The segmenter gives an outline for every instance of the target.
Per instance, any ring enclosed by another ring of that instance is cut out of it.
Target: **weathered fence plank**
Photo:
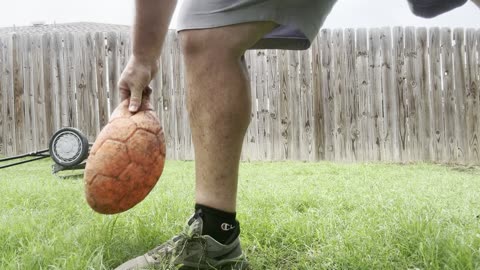
[[[477,103],[480,107],[480,29],[475,30],[475,40],[477,44],[476,49],[477,54],[476,73],[475,71],[476,76],[477,96]],[[471,160],[473,159],[468,160],[469,163],[478,164],[480,163],[480,146],[478,146],[478,149],[476,153],[474,152],[469,156],[475,155],[476,159]],[[480,143],[480,123],[477,122],[477,135],[474,139],[477,141],[477,145],[479,145]],[[477,117],[480,117],[480,116],[477,115]]]
[[[330,29],[322,29],[320,35],[322,55],[322,92],[324,107],[325,131],[325,148],[326,146],[325,157],[328,160],[335,160],[335,140],[334,142],[335,133],[334,129],[335,125],[334,89],[333,84],[334,80],[333,65],[333,57],[331,39],[332,35]]]
[[[300,117],[300,113],[297,104],[300,104],[300,94],[298,90],[299,80],[299,76],[298,72],[299,64],[298,51],[288,51],[288,68],[289,80],[290,82],[288,91],[289,95],[289,114],[291,118],[290,123],[290,130],[291,138],[289,146],[291,155],[291,159],[299,160],[301,155],[300,148],[300,127],[299,123]],[[262,72],[258,71],[257,74]]]
[[[444,161],[446,156],[445,153],[445,131],[443,103],[444,97],[442,89],[441,63],[440,44],[440,28],[433,28],[429,30],[430,62],[431,86],[433,106],[433,117],[434,141],[433,150],[434,148],[434,160],[439,161]]]
[[[53,80],[53,63],[52,55],[54,52],[52,46],[52,36],[48,33],[42,35],[43,62],[43,70],[44,94],[45,114],[46,132],[47,138],[51,137],[55,131],[55,118],[54,114],[55,112],[54,105]]]
[[[393,62],[392,51],[392,39],[391,30],[389,27],[381,28],[380,37],[382,55],[381,68],[381,75],[383,99],[383,115],[384,137],[384,155],[382,160],[393,161],[399,161],[399,157],[397,149],[398,141],[398,123],[397,119],[398,115],[397,110],[397,96],[395,92],[395,82]]]
[[[37,149],[42,149],[47,147],[48,139],[46,119],[45,87],[44,83],[43,68],[44,68],[43,61],[43,48],[42,42],[43,38],[41,35],[33,36],[33,45],[32,54],[33,64],[32,68],[33,80],[34,102],[35,118],[35,122],[34,126],[37,133],[37,144],[36,142]]]
[[[451,78],[451,85],[447,85],[452,88],[452,92],[447,92],[446,97],[446,105],[449,110],[450,106],[454,106],[453,116],[448,115],[448,110],[446,110],[446,117],[447,139],[447,146],[453,145],[453,152],[449,159],[452,163],[464,163],[467,153],[467,144],[465,139],[467,130],[466,117],[466,96],[468,92],[467,85],[466,86],[467,76],[465,67],[466,61],[465,56],[464,29],[454,29],[453,37],[455,44],[452,49],[453,59],[453,67],[454,73],[452,72],[454,78]],[[450,123],[450,121],[454,121],[454,123]],[[453,129],[453,131],[449,131],[449,129]]]
[[[280,158],[283,159],[291,159],[291,154],[289,146],[291,143],[291,136],[290,131],[291,119],[289,107],[289,96],[288,91],[290,82],[288,76],[288,68],[287,51],[281,50],[278,55],[277,64],[280,80],[279,86],[280,102],[280,113],[279,115],[281,123],[280,128],[281,139],[279,142],[281,151]],[[256,124],[252,122],[250,125],[251,126]],[[252,105],[252,111],[253,109],[253,104]]]
[[[22,43],[23,56],[23,60],[22,64],[24,71],[24,80],[23,84],[24,92],[25,100],[24,98],[25,124],[25,148],[26,152],[33,152],[36,148],[36,130],[34,126],[35,119],[34,121],[35,112],[33,109],[34,97],[33,92],[32,75],[32,45],[31,36],[23,36]]]
[[[445,123],[445,135],[446,145],[445,152],[446,161],[451,162],[455,162],[456,146],[455,130],[456,96],[453,87],[453,63],[452,40],[450,28],[442,28],[440,33],[441,45],[440,43],[442,67],[441,69],[444,101],[444,105],[445,115],[444,119]],[[463,72],[460,72],[462,78]]]
[[[98,95],[98,115],[99,127],[102,128],[108,123],[109,116],[108,103],[108,82],[106,66],[105,61],[107,59],[106,50],[106,38],[104,34],[105,33],[97,32],[94,37],[95,50],[96,70],[96,84]]]
[[[0,156],[4,156],[8,153],[6,153],[5,137],[6,139],[5,130],[6,130],[5,125],[5,118],[6,112],[5,114],[6,102],[5,98],[6,86],[6,76],[4,76],[4,72],[6,64],[5,61],[5,57],[6,47],[5,43],[7,38],[0,36],[0,93]]]
[[[325,160],[325,128],[323,99],[322,82],[322,71],[321,67],[322,61],[322,52],[320,46],[319,35],[316,39],[312,45],[312,80],[313,102],[313,111],[314,123],[313,121],[314,129],[314,140],[315,150],[314,148],[315,156],[315,160]],[[356,89],[352,90],[355,91]]]
[[[267,68],[267,92],[269,97],[268,101],[268,105],[269,111],[267,116],[269,119],[270,127],[270,138],[269,151],[271,155],[270,158],[272,160],[281,160],[281,150],[275,146],[279,145],[280,139],[280,125],[279,114],[280,94],[278,83],[279,85],[279,76],[278,69],[274,68]],[[271,50],[267,52],[267,66],[273,67],[277,67],[277,50]]]
[[[359,102],[358,117],[357,115],[359,130],[358,135],[358,147],[357,151],[358,155],[358,161],[365,161],[369,160],[370,147],[369,146],[369,131],[370,127],[369,122],[370,109],[369,111],[370,101],[368,70],[368,65],[369,53],[367,43],[367,30],[363,28],[357,30],[356,34],[357,38],[356,49],[356,69],[357,75],[356,84],[359,97],[358,102]],[[330,121],[326,117],[324,121]],[[327,137],[330,134],[326,134]]]
[[[252,56],[251,60],[255,62],[255,66],[258,70],[256,74],[256,78],[254,82],[254,86],[256,89],[256,93],[257,113],[256,117],[258,122],[256,134],[256,137],[258,141],[257,148],[258,146],[258,155],[257,160],[263,160],[268,159],[268,140],[269,140],[268,136],[269,130],[268,132],[267,119],[266,115],[268,112],[268,103],[266,102],[267,98],[266,87],[266,74],[261,71],[265,70],[265,51],[257,51]]]
[[[75,63],[76,67],[75,71],[76,93],[76,101],[78,124],[78,129],[87,134],[91,132],[88,128],[88,123],[89,118],[87,114],[89,109],[88,98],[86,67],[86,62],[85,58],[86,50],[86,37],[83,33],[75,37]]]
[[[167,71],[162,79],[163,83],[162,94],[164,102],[163,106],[164,106],[163,116],[164,126],[164,132],[166,144],[167,158],[174,159],[176,155],[175,152],[175,114],[174,116],[175,108],[175,96],[173,96],[172,75],[172,70],[171,45],[173,36],[169,33],[166,38],[165,47],[163,53],[161,66],[162,65],[162,70]]]
[[[51,36],[51,47],[52,75],[52,82],[51,87],[52,99],[53,121],[53,132],[57,131],[61,126],[62,111],[61,110],[62,105],[61,92],[64,88],[64,77],[63,47],[63,43],[62,38],[58,32],[54,32]]]
[[[345,80],[344,76],[345,72],[344,42],[343,37],[343,31],[340,29],[335,29],[332,34],[333,62],[333,91],[334,99],[333,97],[334,109],[334,144],[335,160],[343,161],[346,160],[346,116],[345,111],[346,107],[345,86]]]
[[[300,102],[294,105],[300,110],[300,127],[300,150],[301,160],[310,161],[314,161],[314,151],[313,153],[314,146],[312,125],[313,121],[313,99],[312,88],[311,51],[309,50],[299,51],[299,87],[297,90],[300,94]]]
[[[416,31],[416,77],[418,80],[418,97],[416,101],[417,122],[419,142],[419,159],[423,161],[431,161],[433,156],[432,133],[431,108],[431,98],[429,74],[427,39],[427,28],[418,28]]]
[[[67,110],[66,121],[66,126],[78,126],[76,108],[75,68],[75,39],[73,33],[68,33],[65,37],[64,42],[65,58],[66,72],[65,87],[67,87],[63,90],[67,93],[66,106]]]
[[[184,115],[186,112],[184,103],[185,97],[185,93],[184,88],[182,84],[182,71],[181,67],[182,65],[181,61],[182,61],[180,53],[180,46],[178,37],[174,34],[171,44],[172,77],[172,90],[171,95],[175,96],[174,116],[175,130],[174,137],[176,141],[175,144],[176,159],[185,160],[186,142],[186,128]]]
[[[414,27],[407,27],[405,30],[405,54],[406,72],[405,76],[406,82],[406,89],[404,101],[404,109],[406,117],[406,136],[405,140],[406,146],[406,152],[408,156],[408,160],[414,161],[418,160],[418,155],[417,155],[419,147],[418,142],[418,125],[417,117],[418,117],[415,105],[416,105],[416,100],[418,96],[418,79],[416,76],[416,44],[415,31]]]
[[[96,72],[95,51],[93,33],[88,33],[86,36],[85,59],[87,67],[86,72],[86,77],[87,103],[84,108],[90,111],[87,115],[88,119],[88,131],[87,136],[90,141],[94,141],[98,134],[100,130],[99,119],[99,112],[98,95],[95,70]]]
[[[385,155],[385,137],[383,114],[383,105],[381,73],[381,59],[382,61],[380,42],[380,29],[374,28],[369,31],[369,70],[370,92],[371,99],[370,108],[371,111],[369,116],[371,125],[369,136],[370,154],[371,152],[370,160],[377,161],[381,160]]]
[[[4,94],[4,121],[5,125],[4,134],[6,150],[6,155],[12,155],[17,153],[15,139],[15,128],[14,85],[13,72],[14,74],[13,65],[13,38],[14,37],[10,36],[4,40],[4,53],[3,51],[4,67],[3,73],[2,75],[5,87]]]
[[[397,103],[396,107],[398,110],[398,115],[397,119],[398,127],[398,145],[400,160],[404,161],[408,160],[407,145],[407,120],[408,114],[406,110],[406,73],[404,39],[404,35],[403,28],[399,27],[395,27],[393,30],[393,37],[395,69],[396,92],[397,98]]]
[[[465,42],[466,46],[466,62],[467,60],[466,71],[467,78],[466,81],[466,100],[465,104],[466,136],[466,163],[474,163],[474,161],[480,161],[480,147],[479,143],[480,129],[476,129],[480,126],[480,101],[479,97],[480,93],[480,67],[477,63],[476,53],[476,45],[480,46],[480,44],[475,44],[480,41],[480,40],[476,40],[474,29],[467,29]]]
[[[118,45],[118,33],[114,32],[108,32],[107,35],[107,56],[108,82],[108,87],[109,107],[110,115],[119,103],[120,98],[119,97],[119,92],[117,88],[117,84],[119,77],[119,64],[118,60],[119,56]]]
[[[12,49],[13,71],[13,83],[14,105],[14,109],[15,141],[16,145],[15,148],[17,152],[22,153],[26,153],[25,142],[25,135],[26,131],[25,126],[25,112],[24,110],[25,104],[24,85],[23,87],[24,81],[23,58],[24,54],[22,52],[22,37],[16,34],[12,34]]]
[[[67,76],[66,59],[66,54],[65,41],[66,35],[56,32],[53,36],[53,44],[55,57],[54,70],[55,99],[56,107],[55,105],[57,117],[55,118],[56,122],[56,128],[65,127],[69,127],[68,118],[68,93],[66,89],[67,82],[66,81]]]
[[[350,162],[357,160],[358,142],[358,100],[359,96],[356,90],[356,73],[355,68],[356,68],[355,45],[355,30],[350,28],[345,30],[344,36],[345,60],[345,94],[346,134],[346,160]]]

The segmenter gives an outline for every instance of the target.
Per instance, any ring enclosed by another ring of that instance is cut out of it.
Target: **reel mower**
[[[78,129],[67,127],[59,130],[53,134],[49,141],[49,148],[25,154],[0,159],[0,164],[3,162],[11,162],[12,160],[23,159],[23,160],[7,164],[8,165],[0,165],[0,169],[2,169],[46,158],[51,157],[54,162],[52,166],[52,174],[57,175],[58,172],[68,170],[84,169],[86,164],[86,160],[88,156],[91,143],[89,143],[87,137],[80,131]]]

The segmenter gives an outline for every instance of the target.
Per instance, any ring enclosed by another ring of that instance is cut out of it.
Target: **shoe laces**
[[[190,244],[195,242],[200,244],[202,249],[202,257],[206,252],[206,243],[205,239],[198,231],[198,223],[194,222],[189,226],[187,225],[185,229],[178,235],[173,238],[164,245],[158,247],[154,249],[148,253],[155,261],[161,261],[167,263],[168,261],[168,269],[174,269],[176,260],[180,257],[186,252],[188,256],[188,251]]]

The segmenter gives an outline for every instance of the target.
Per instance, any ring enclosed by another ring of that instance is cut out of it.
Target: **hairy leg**
[[[181,31],[180,35],[186,68],[187,95],[186,99],[195,152],[196,191],[196,203],[230,212],[235,212],[239,163],[243,140],[245,133],[250,121],[250,91],[248,75],[242,56],[246,50],[253,45],[266,33],[277,26],[272,22],[254,22],[210,29]]]

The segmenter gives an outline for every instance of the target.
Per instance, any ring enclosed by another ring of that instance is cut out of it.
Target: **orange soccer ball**
[[[104,214],[115,214],[128,210],[143,200],[155,186],[163,170],[166,152],[163,131],[159,121],[151,106],[143,106],[138,113],[133,114],[128,111],[128,100],[124,100],[114,111],[109,122],[101,131],[91,149],[87,162],[84,175],[86,199],[91,208],[97,212]]]

